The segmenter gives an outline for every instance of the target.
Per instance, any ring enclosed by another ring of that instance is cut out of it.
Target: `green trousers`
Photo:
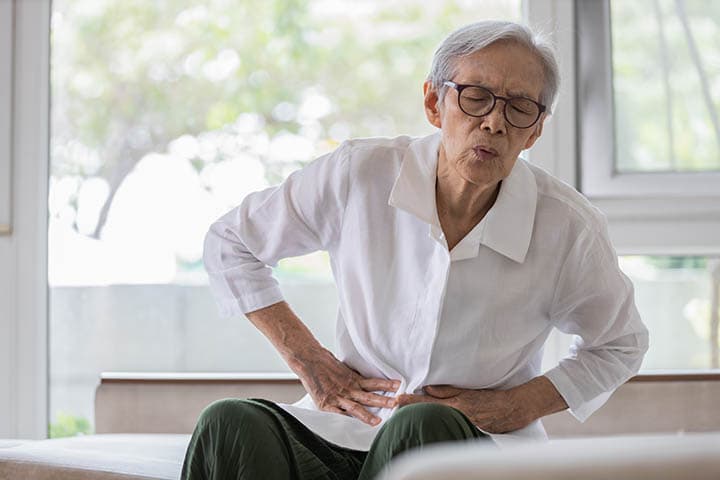
[[[466,416],[454,408],[431,403],[412,404],[401,408],[381,427],[369,451],[350,450],[332,443],[315,434],[290,414],[272,402],[264,400],[223,399],[212,403],[201,414],[187,450],[181,476],[181,480],[326,480],[372,480],[393,457],[404,451],[432,443],[454,441],[480,441],[494,446],[492,440],[477,429]]]

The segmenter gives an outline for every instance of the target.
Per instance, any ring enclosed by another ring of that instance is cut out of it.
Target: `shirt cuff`
[[[560,365],[543,374],[548,378],[564,399],[568,405],[570,413],[580,422],[584,422],[609,399],[613,392],[604,392],[589,400],[585,400],[583,395]]]
[[[235,316],[258,310],[285,300],[278,285],[258,291],[244,294],[237,298],[225,298],[217,299],[221,317],[228,317]]]

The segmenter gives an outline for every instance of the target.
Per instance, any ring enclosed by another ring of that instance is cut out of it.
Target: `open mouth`
[[[482,161],[491,160],[498,156],[498,152],[492,148],[484,146],[477,145],[472,148],[477,158]]]

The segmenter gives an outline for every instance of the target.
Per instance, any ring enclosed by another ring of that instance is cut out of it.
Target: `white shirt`
[[[421,393],[424,385],[445,384],[474,389],[510,389],[540,375],[543,346],[552,328],[577,336],[568,356],[545,374],[565,399],[572,414],[582,422],[606,401],[612,391],[637,372],[648,345],[648,334],[634,305],[632,284],[618,268],[617,257],[610,243],[604,216],[574,189],[520,158],[502,184],[496,202],[484,218],[449,252],[439,221],[434,198],[440,134],[415,139],[408,137],[352,140],[290,175],[284,183],[247,196],[241,204],[214,223],[206,238],[204,259],[211,286],[224,316],[239,315],[277,303],[284,299],[270,267],[281,259],[327,249],[339,295],[336,357],[365,376],[402,380],[398,393]],[[309,428],[331,442],[352,449],[367,450],[381,425],[373,428],[354,418],[318,410],[308,395],[297,404],[282,406]],[[547,439],[542,423],[538,421],[514,433],[491,436],[500,445],[514,439]],[[395,410],[369,408],[385,422]]]

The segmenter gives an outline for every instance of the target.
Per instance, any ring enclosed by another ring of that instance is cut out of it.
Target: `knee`
[[[283,429],[277,424],[273,414],[266,410],[259,404],[251,401],[231,398],[215,401],[204,409],[199,418],[188,448],[183,472],[196,472],[183,478],[235,478],[239,479],[290,478],[291,453],[288,449],[288,443]]]
[[[391,417],[390,421],[394,427],[402,430],[406,430],[410,429],[418,432],[431,431],[435,432],[446,430],[451,426],[463,421],[462,415],[455,408],[440,404],[430,402],[413,404],[402,407]]]
[[[267,424],[271,420],[265,412],[259,407],[252,403],[242,399],[230,398],[214,401],[204,409],[199,418],[198,425],[200,428],[212,425],[215,427],[236,429],[240,428],[244,431],[253,430],[257,427],[261,427]]]
[[[426,402],[428,403],[417,403],[401,407],[393,418],[398,417],[399,420],[408,421],[416,423],[440,423],[449,419],[455,419],[458,414],[457,410],[444,404]]]

